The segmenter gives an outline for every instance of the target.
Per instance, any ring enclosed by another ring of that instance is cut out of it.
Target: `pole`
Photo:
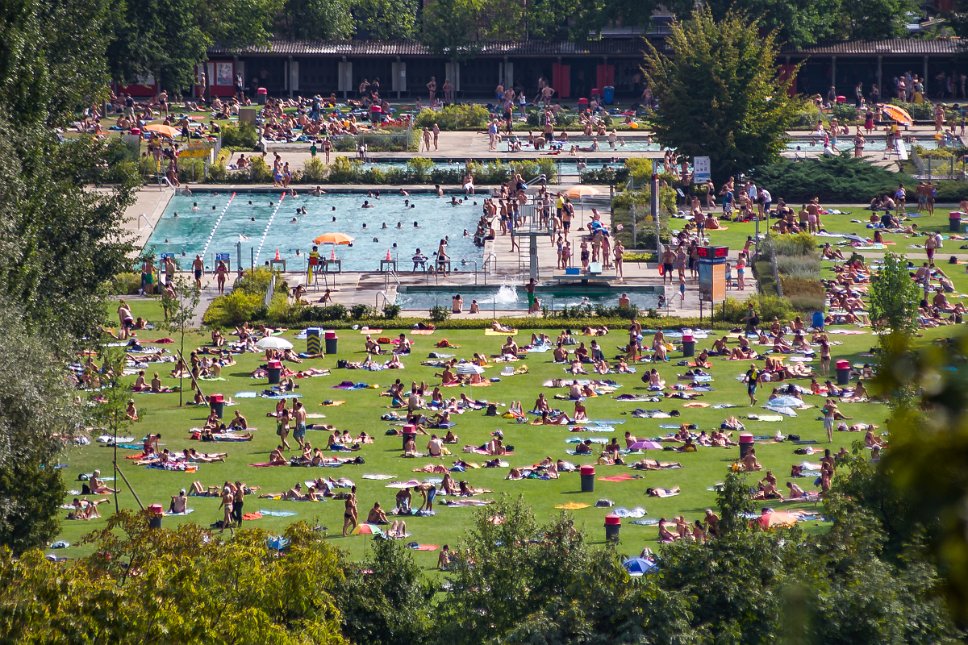
[[[654,219],[656,227],[656,247],[657,259],[661,254],[660,230],[659,213],[659,175],[653,172],[651,179],[651,189],[650,202],[651,214]]]

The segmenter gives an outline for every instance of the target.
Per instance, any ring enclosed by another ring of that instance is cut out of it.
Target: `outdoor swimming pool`
[[[803,152],[823,152],[823,139],[796,138],[788,140],[785,147],[788,152],[795,152],[798,145]],[[884,151],[886,147],[886,138],[882,135],[875,135],[865,138],[864,151]],[[920,137],[914,142],[905,141],[908,151],[915,145],[928,149],[934,149],[938,147],[937,141],[930,137]],[[837,143],[837,150],[853,152],[853,136],[839,137]]]
[[[472,300],[477,300],[482,312],[495,311],[527,310],[527,296],[523,287],[503,285],[499,286],[471,286],[449,287],[401,286],[398,290],[396,303],[407,309],[427,309],[438,305],[450,308],[453,296],[459,293],[463,297],[465,312],[470,306]],[[657,307],[659,295],[664,291],[662,287],[562,287],[555,284],[536,288],[536,295],[541,305],[550,309],[559,310],[566,306],[571,307],[582,304],[617,306],[620,294],[627,293],[633,305],[643,310]]]
[[[382,171],[395,170],[404,170],[407,166],[407,161],[402,159],[396,160],[374,160],[360,164],[362,170],[378,169]],[[556,158],[555,161],[560,175],[574,176],[579,174],[579,161],[575,158],[564,159]],[[609,166],[616,169],[624,167],[624,161],[611,161],[604,159],[584,159],[585,170],[599,170]],[[449,160],[435,160],[433,170],[459,171],[463,172],[467,165],[465,161]],[[533,159],[517,158],[512,157],[501,160],[505,163],[514,164],[512,163]]]
[[[448,236],[448,253],[454,263],[463,258],[480,260],[483,254],[470,237],[462,237],[465,229],[473,233],[481,213],[480,205],[471,200],[460,206],[451,206],[448,200],[429,194],[415,194],[405,198],[392,191],[384,191],[379,199],[368,198],[365,193],[332,193],[316,197],[301,191],[297,197],[286,196],[280,203],[281,191],[273,192],[240,192],[233,198],[231,193],[197,193],[191,196],[178,195],[172,198],[145,246],[145,250],[157,254],[174,253],[181,269],[188,270],[195,254],[202,255],[207,268],[212,269],[216,253],[231,253],[233,270],[238,266],[237,251],[241,242],[241,265],[248,267],[252,258],[257,266],[274,258],[277,249],[290,270],[301,270],[315,237],[328,232],[341,232],[355,238],[353,245],[335,247],[344,271],[376,271],[389,249],[393,256],[408,260],[418,246],[426,256],[432,256],[441,238]],[[330,258],[331,247],[320,247],[320,254]],[[296,209],[304,207],[308,212],[297,216]],[[361,208],[366,199],[374,208]],[[405,206],[405,199],[409,200],[413,208]]]

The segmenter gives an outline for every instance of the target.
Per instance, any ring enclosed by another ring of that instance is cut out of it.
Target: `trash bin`
[[[694,336],[690,333],[684,333],[682,339],[682,355],[685,357],[691,357],[695,355],[695,341]]]
[[[416,429],[415,425],[411,424],[405,424],[402,428],[401,432],[402,438],[402,449],[405,449],[407,441],[410,439],[416,439]]]
[[[621,525],[621,516],[610,514],[605,516],[604,524],[605,528],[605,539],[609,542],[619,542],[619,537]]]
[[[580,467],[581,487],[581,492],[594,492],[595,467],[591,465],[584,465]]]
[[[268,362],[267,368],[268,378],[268,383],[271,385],[277,385],[281,382],[282,364],[280,361],[274,360]]]
[[[739,442],[740,460],[751,452],[754,446],[754,436],[751,434],[745,433],[739,435]]]
[[[601,98],[601,92],[599,88],[592,88],[590,92],[590,98],[594,100],[600,100]]]
[[[314,356],[321,354],[321,338],[323,329],[312,327],[306,329],[307,339],[307,353]]]
[[[950,211],[949,214],[949,232],[961,232],[961,227],[962,213],[959,211]]]
[[[164,511],[162,504],[153,504],[148,507],[149,519],[149,528],[156,529],[162,529],[162,520]]]
[[[606,105],[612,105],[614,101],[615,94],[615,90],[614,86],[607,85],[603,87],[603,91],[602,98]]]
[[[822,311],[815,311],[812,316],[812,327],[819,330],[823,330],[825,325],[824,315]]]
[[[263,87],[259,87],[257,90],[257,105],[265,105],[267,100],[267,89]]]
[[[213,394],[209,396],[210,409],[220,418],[223,418],[224,408],[224,396],[221,394]]]
[[[849,384],[850,380],[851,363],[846,360],[838,360],[835,365],[836,369],[837,385],[845,385]]]
[[[333,355],[337,353],[338,347],[338,338],[335,331],[325,331],[325,353],[328,355]]]

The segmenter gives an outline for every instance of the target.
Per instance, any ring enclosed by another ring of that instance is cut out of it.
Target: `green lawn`
[[[164,446],[176,451],[193,446],[202,451],[228,451],[227,462],[201,465],[196,474],[143,469],[124,459],[124,471],[144,503],[167,503],[170,496],[197,479],[207,486],[238,479],[261,487],[263,492],[277,492],[317,476],[348,477],[358,484],[361,516],[378,499],[384,507],[393,507],[394,490],[385,487],[386,482],[361,479],[364,473],[386,473],[402,480],[427,477],[411,470],[432,460],[400,458],[400,438],[384,436],[389,424],[380,420],[390,400],[378,394],[396,378],[436,383],[433,368],[418,365],[443,337],[463,346],[454,353],[468,358],[475,352],[497,353],[504,338],[484,335],[482,331],[439,331],[431,336],[415,336],[415,353],[404,359],[406,370],[375,372],[335,369],[336,358],[362,359],[363,337],[357,331],[340,331],[340,353],[303,364],[334,369],[331,376],[300,380],[300,392],[310,412],[326,414],[325,422],[356,434],[364,430],[377,436],[377,442],[362,449],[366,464],[335,469],[253,468],[247,464],[264,461],[276,442],[273,422],[264,415],[275,406],[269,399],[237,399],[239,406],[227,408],[227,416],[237,408],[259,429],[251,443],[201,444],[188,439],[188,428],[202,424],[208,409],[178,406],[178,394],[133,394],[143,419],[127,433],[140,439],[146,432],[162,432]],[[614,483],[597,481],[594,494],[580,494],[578,474],[564,474],[558,481],[504,481],[508,469],[479,469],[457,476],[476,486],[525,497],[542,520],[558,512],[554,505],[570,502],[593,503],[603,497],[625,507],[645,506],[651,519],[682,514],[692,521],[714,502],[715,494],[708,489],[722,480],[738,449],[704,448],[693,454],[654,452],[650,456],[682,462],[684,469],[644,473],[642,479]],[[708,430],[717,426],[729,414],[744,416],[755,411],[746,406],[745,386],[736,380],[747,364],[714,358],[715,391],[698,400],[709,403],[730,402],[742,405],[733,410],[683,408],[682,401],[670,399],[658,404],[618,402],[609,395],[587,401],[591,419],[621,419],[615,434],[585,435],[622,438],[626,429],[643,438],[664,435],[659,423],[688,422]],[[445,465],[459,457],[462,444],[484,444],[493,430],[500,428],[516,453],[508,459],[512,466],[531,465],[546,456],[566,458],[576,463],[591,463],[591,458],[566,457],[566,439],[575,435],[566,428],[519,425],[475,411],[457,417],[458,451]],[[531,371],[526,375],[507,377],[487,388],[465,388],[468,396],[506,403],[520,399],[528,409],[540,391],[552,394],[541,382],[567,374],[545,354],[533,354],[524,362]],[[284,509],[296,512],[295,518],[265,518],[252,523],[266,529],[280,529],[292,519],[327,525],[330,535],[339,534],[343,507],[340,502],[302,503],[258,500],[250,496],[246,510]],[[437,517],[409,519],[408,526],[417,541],[438,544],[457,542],[467,526],[474,509],[437,507]],[[110,476],[112,450],[96,445],[70,449],[63,458],[68,488],[81,488],[76,475],[98,468]],[[205,383],[206,393],[219,392],[230,396],[241,390],[262,390],[266,383],[248,375],[262,361],[251,353],[223,372],[226,381]],[[822,425],[814,408],[781,423],[747,421],[747,428],[757,435],[773,435],[778,429],[808,439],[823,439]],[[791,443],[764,443],[756,447],[761,462],[776,473],[782,486],[793,463],[820,458],[795,455]],[[871,360],[862,355],[877,343],[872,336],[835,336],[834,357],[859,362]],[[86,552],[80,537],[105,521],[63,521],[61,537],[74,545],[61,553],[72,557]],[[215,498],[192,498],[193,514],[187,518],[165,518],[167,527],[186,521],[208,524],[220,517]],[[626,520],[622,533],[622,551],[633,553],[655,540],[656,528],[633,525]],[[889,410],[878,404],[845,404],[841,407],[858,421],[882,424]],[[574,513],[595,541],[603,538],[602,522],[607,509],[591,507]],[[626,413],[637,407],[681,410],[680,419],[652,420],[635,419]],[[670,385],[687,368],[674,366],[681,356],[678,350],[658,370]],[[370,537],[334,538],[355,557],[362,557]],[[645,392],[638,374],[611,376],[622,385],[618,393]],[[643,493],[648,486],[675,487],[682,487],[682,495],[667,499],[650,498]],[[353,391],[333,390],[331,386],[343,380],[379,384],[382,388]],[[605,338],[603,345],[610,355],[625,335],[617,330]],[[598,466],[599,476],[635,472],[623,466]],[[859,434],[838,433],[834,448],[862,439]],[[431,567],[435,562],[435,553],[417,553],[419,563]],[[173,365],[163,363],[157,370],[169,386],[178,384],[166,375]],[[326,433],[310,430],[309,438],[315,446],[325,441]],[[120,494],[122,507],[136,507],[130,491]],[[320,407],[324,398],[347,401],[340,407]],[[154,311],[136,300],[135,315]],[[145,332],[144,339],[160,338],[164,332]],[[192,346],[207,340],[198,334],[191,339]],[[573,404],[562,401],[559,405],[571,414]],[[798,483],[811,490],[813,482],[801,478]],[[516,339],[526,345],[528,336],[523,330]],[[445,388],[445,396],[461,394],[457,389]],[[932,330],[926,337],[939,337],[944,330]],[[491,367],[486,375],[499,375],[500,368]],[[114,505],[100,506],[106,516]],[[699,347],[710,346],[711,340],[699,342]],[[306,341],[294,341],[298,351]],[[418,448],[423,448],[427,438],[420,438]]]

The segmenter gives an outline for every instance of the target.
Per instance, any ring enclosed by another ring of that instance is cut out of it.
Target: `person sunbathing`
[[[284,465],[289,464],[283,453],[283,447],[280,445],[274,449],[270,452],[269,457],[268,463],[271,465]]]
[[[371,354],[381,354],[382,350],[378,342],[370,337],[372,336],[367,335],[365,341],[365,349],[366,353]]]
[[[749,452],[740,461],[740,469],[743,471],[757,471],[762,469],[762,467],[758,461],[755,454],[755,449],[751,448]]]
[[[679,485],[671,488],[647,488],[645,493],[649,496],[661,498],[665,498],[679,495],[681,491]]]
[[[667,529],[667,522],[665,518],[660,518],[658,526],[658,538],[660,543],[670,543],[676,541],[678,536]]]
[[[388,524],[389,520],[386,513],[381,507],[378,500],[369,511],[366,522],[372,524]]]
[[[803,499],[808,497],[808,493],[795,483],[787,481],[786,485],[789,491],[789,499]]]
[[[97,494],[116,493],[120,491],[107,486],[100,478],[100,470],[94,470],[88,482],[88,485],[92,494]]]
[[[496,319],[491,322],[491,330],[502,333],[511,333],[514,331],[511,327],[500,324]]]
[[[715,340],[711,349],[708,353],[710,355],[729,355],[729,350],[727,346],[727,337],[723,336],[721,339]]]
[[[653,459],[645,458],[629,465],[631,468],[637,470],[652,470],[677,469],[682,467],[681,463],[677,462],[663,462]]]
[[[390,528],[387,532],[388,537],[395,539],[402,539],[408,536],[406,522],[402,520],[396,520],[391,523]]]

